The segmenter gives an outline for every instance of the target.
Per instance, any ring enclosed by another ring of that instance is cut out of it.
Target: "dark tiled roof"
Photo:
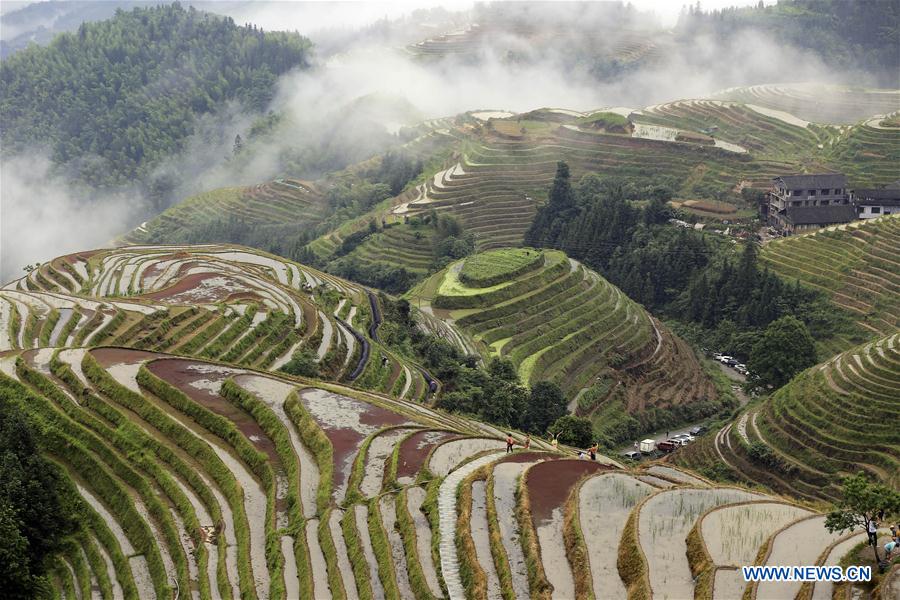
[[[838,173],[828,173],[824,174],[816,174],[786,175],[773,178],[775,182],[782,181],[787,189],[822,189],[827,188],[832,189],[836,188],[841,189],[847,187],[846,177],[842,174]]]
[[[857,204],[875,204],[891,206],[896,206],[900,205],[900,189],[877,188],[875,189],[860,189],[853,191]]]
[[[849,222],[856,219],[856,214],[855,207],[848,205],[834,205],[832,206],[790,207],[786,208],[785,220],[795,225],[823,225]]]

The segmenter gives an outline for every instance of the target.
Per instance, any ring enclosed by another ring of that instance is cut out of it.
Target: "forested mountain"
[[[777,40],[784,40],[792,45],[814,51],[830,66],[841,68],[863,68],[870,71],[883,71],[886,77],[885,85],[896,86],[896,72],[900,67],[900,54],[897,50],[900,39],[900,4],[892,1],[814,0],[779,0],[775,6],[764,6],[761,1],[758,6],[749,8],[732,8],[703,12],[700,2],[683,12],[677,31],[685,37],[705,33],[712,33],[722,38],[730,37],[739,31],[754,28],[769,33]]]
[[[270,102],[277,76],[296,67],[305,68],[309,63],[311,43],[297,33],[265,32],[253,26],[237,26],[231,18],[219,17],[176,4],[117,13],[111,20],[82,24],[76,32],[59,35],[48,47],[31,46],[0,64],[0,134],[6,156],[30,147],[48,147],[56,164],[65,165],[78,180],[96,187],[110,187],[145,179],[157,163],[181,149],[184,139],[193,133],[197,116],[217,111],[234,99],[250,109],[261,110]]]

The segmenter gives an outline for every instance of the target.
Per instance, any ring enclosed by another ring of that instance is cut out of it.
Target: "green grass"
[[[458,280],[466,286],[479,288],[490,287],[513,278],[527,271],[537,268],[542,261],[542,254],[538,251],[526,248],[507,248],[477,254],[464,260],[462,268],[459,273]]]

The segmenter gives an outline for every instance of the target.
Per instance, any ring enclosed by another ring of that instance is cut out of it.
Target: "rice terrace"
[[[0,596],[10,599],[107,600],[493,599],[619,600],[900,600],[900,18],[894,0],[713,0],[683,5],[653,0],[586,2],[261,2],[164,1],[50,2],[25,0],[0,9]]]

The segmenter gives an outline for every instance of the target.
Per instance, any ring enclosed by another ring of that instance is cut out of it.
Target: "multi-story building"
[[[773,187],[768,193],[765,214],[768,224],[787,233],[799,232],[852,221],[856,218],[856,212],[851,203],[845,175],[837,173],[790,175],[781,176],[773,178]]]

